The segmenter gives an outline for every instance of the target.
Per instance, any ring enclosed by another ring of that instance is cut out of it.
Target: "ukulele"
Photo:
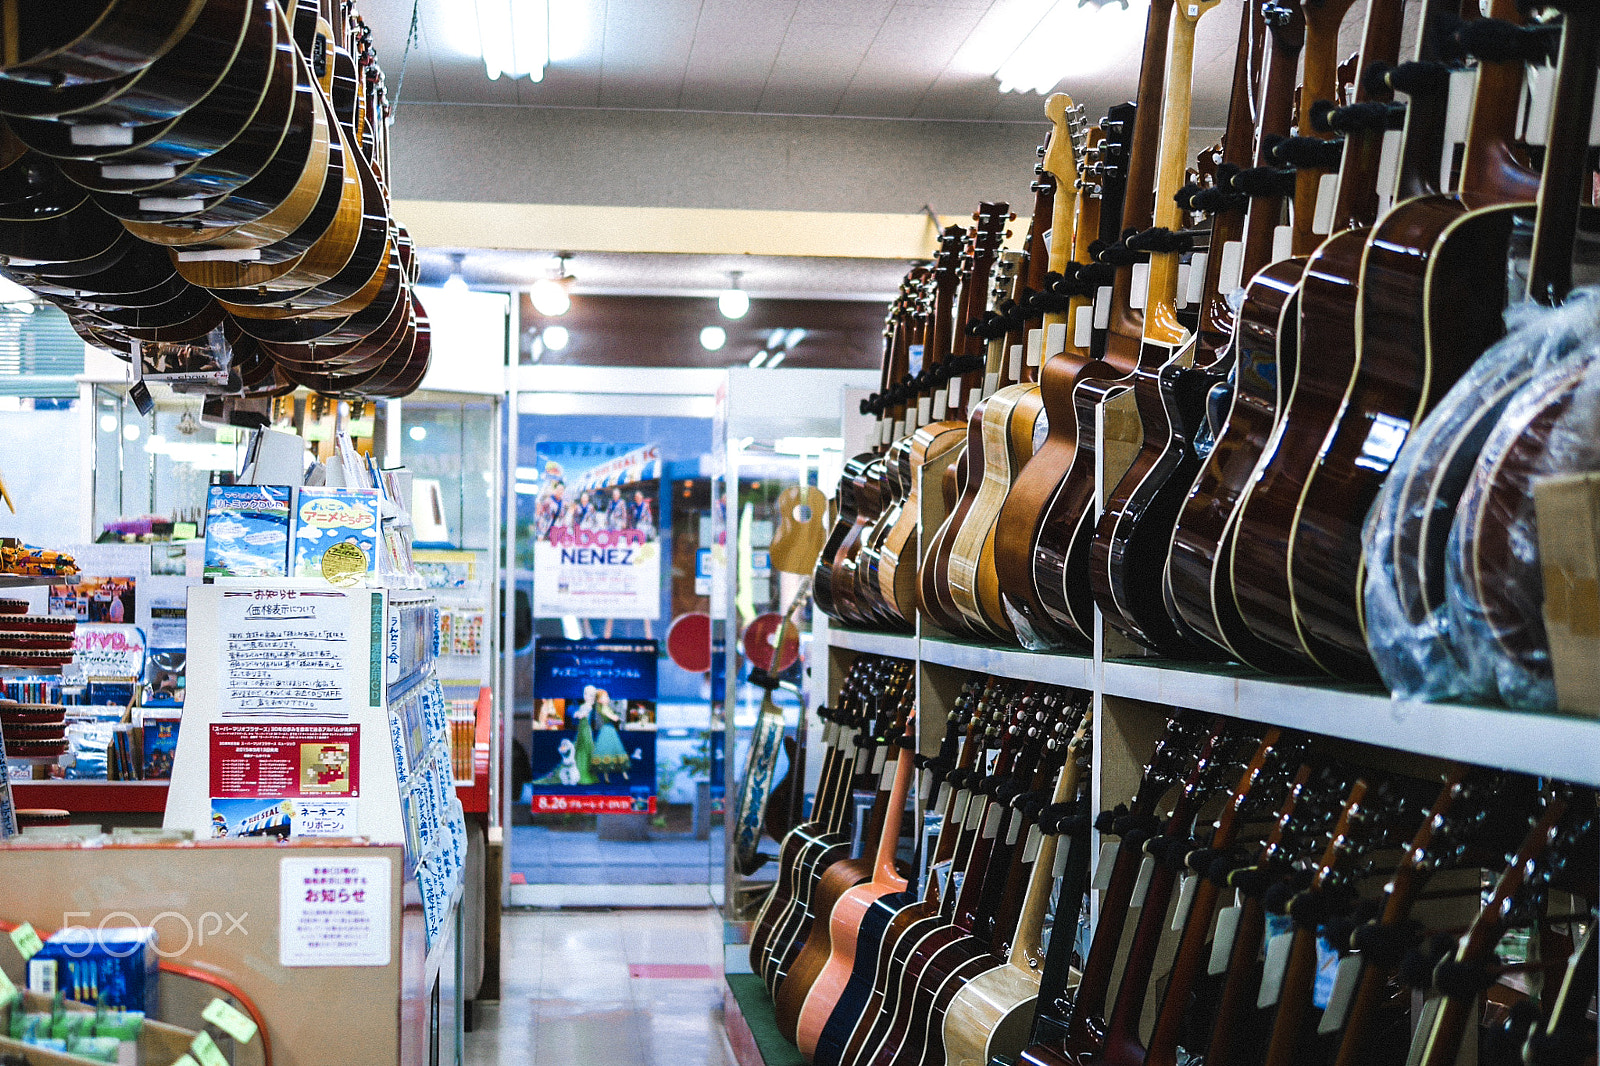
[[[1339,418],[1325,440],[1292,533],[1292,617],[1333,669],[1371,670],[1359,618],[1359,592],[1362,582],[1361,525],[1408,432],[1500,334],[1511,211],[1495,209],[1534,200],[1538,177],[1527,168],[1513,138],[1525,58],[1545,48],[1541,37],[1515,37],[1524,53],[1514,59],[1481,59],[1459,190],[1417,197],[1396,206],[1372,228],[1361,269],[1360,330],[1356,368],[1345,387]],[[1516,5],[1502,0],[1489,9],[1496,19],[1514,19]],[[1383,443],[1368,440],[1373,426],[1383,426]],[[1285,617],[1284,603],[1270,605],[1274,620]]]
[[[928,882],[923,899],[900,909],[889,923],[880,942],[874,967],[872,994],[840,1061],[849,1066],[864,1066],[885,1049],[892,1056],[908,1034],[912,1019],[902,1000],[914,990],[914,975],[908,975],[908,967],[927,936],[945,927],[956,914],[969,880],[975,885],[983,879],[989,844],[980,839],[978,816],[982,811],[982,786],[987,782],[1003,748],[1016,738],[1004,728],[1021,707],[1021,696],[1029,687],[998,679],[978,703],[977,716],[962,755],[962,765],[942,777],[936,808],[941,812],[940,851],[943,859],[928,868]],[[975,889],[965,892],[968,903]]]
[[[854,1055],[880,1010],[889,950],[907,924],[927,906],[936,905],[940,890],[937,878],[929,878],[919,895],[909,883],[906,889],[876,898],[862,917],[850,974],[817,1039],[813,1061],[820,1066],[833,1066]],[[930,760],[917,756],[923,803],[943,817],[949,814],[953,791],[950,779],[969,770],[976,761],[976,742],[983,728],[983,710],[998,690],[995,679],[966,681],[947,716],[945,733],[938,754]],[[928,867],[937,871],[954,858],[957,832],[940,833]]]
[[[1085,708],[1065,752],[1065,763],[1051,798],[1051,807],[1043,809],[1029,828],[1023,856],[1032,868],[1017,930],[1004,963],[972,978],[953,998],[944,1016],[943,1042],[949,1066],[985,1066],[998,1055],[1013,1061],[1026,1043],[1035,1004],[1039,994],[1045,954],[1042,939],[1045,913],[1056,872],[1058,835],[1044,827],[1048,811],[1074,809],[1083,783],[1082,773],[1090,757],[1092,712]]]
[[[1193,363],[1190,333],[1176,319],[1176,302],[1181,239],[1182,211],[1176,198],[1184,184],[1190,121],[1195,36],[1200,19],[1218,4],[1188,0],[1177,7],[1168,50],[1155,186],[1154,228],[1138,236],[1137,247],[1150,249],[1143,299],[1142,338],[1134,370],[1129,381],[1140,418],[1142,444],[1106,499],[1090,543],[1089,576],[1095,599],[1107,623],[1134,641],[1171,656],[1193,656],[1200,651],[1174,624],[1163,597],[1164,567],[1150,563],[1161,558],[1170,534],[1169,511],[1174,515],[1181,501],[1175,490],[1162,495],[1159,490],[1180,467],[1184,443],[1193,429],[1174,423],[1164,395],[1172,388],[1169,379],[1182,362]]]
[[[843,895],[874,879],[874,860],[865,855],[860,858],[845,857],[823,868],[808,904],[811,921],[803,944],[794,960],[786,969],[774,996],[775,1024],[787,1040],[795,1041],[801,1012],[819,976],[831,958],[832,915]],[[864,840],[887,839],[885,832],[892,813],[893,781],[885,778],[883,771],[893,739],[902,736],[913,714],[913,686],[903,686],[894,715],[894,722],[875,749],[874,761],[867,773],[876,775],[876,795]],[[898,836],[898,832],[889,845],[891,862]]]
[[[875,853],[871,880],[844,893],[829,913],[829,955],[805,998],[797,1020],[795,1042],[808,1060],[815,1058],[822,1031],[840,1003],[855,965],[856,949],[868,911],[877,900],[908,890],[908,881],[895,856],[899,844],[906,803],[915,771],[913,765],[916,735],[914,714],[906,713],[904,734],[897,740],[898,754],[892,763],[885,763],[885,776],[892,774],[886,816]],[[910,701],[913,692],[908,686],[903,700]]]

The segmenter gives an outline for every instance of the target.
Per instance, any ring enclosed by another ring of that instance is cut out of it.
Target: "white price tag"
[[[984,818],[982,835],[984,839],[996,839],[999,834],[1000,824],[1006,809],[1000,803],[989,803],[987,807]]]
[[[1338,964],[1330,997],[1318,1026],[1318,1034],[1323,1035],[1335,1032],[1343,1028],[1361,975],[1361,958],[1358,953],[1342,956]]]
[[[1070,857],[1076,848],[1082,845],[1069,836],[1065,838],[1058,838],[1055,852],[1052,876],[1057,879],[1064,875]]]
[[[1023,858],[1023,863],[1033,863],[1038,859],[1043,839],[1043,834],[1036,823],[1030,826],[1026,843],[1024,847]],[[1063,850],[1058,847],[1058,851]]]
[[[933,396],[931,421],[944,421],[947,415],[947,390],[940,390]]]
[[[1273,241],[1271,257],[1273,261],[1277,261],[1289,258],[1292,254],[1293,246],[1292,240],[1293,236],[1292,226],[1281,225],[1276,227],[1273,232]]]
[[[1112,286],[1101,286],[1096,292],[1094,307],[1094,328],[1102,330],[1108,328],[1113,290]]]
[[[893,762],[885,762],[880,775],[879,786],[879,791],[889,791],[893,786],[898,767],[898,759]]]
[[[925,395],[918,398],[917,417],[918,426],[926,425],[929,423],[931,411],[931,399]]]
[[[1045,340],[1045,332],[1043,328],[1028,330],[1027,335],[1026,351],[1027,365],[1031,368],[1037,368],[1041,365]],[[1018,372],[1015,376],[1020,376],[1020,367]]]
[[[993,372],[986,372],[982,389],[982,396],[987,397],[993,394],[998,387],[1000,376],[999,371]]]
[[[1006,846],[1014,846],[1020,834],[1021,828],[1025,820],[1020,810],[1013,809],[1007,823]]]
[[[1225,972],[1231,957],[1233,943],[1243,911],[1243,906],[1235,905],[1223,909],[1218,912],[1216,928],[1207,973],[1211,976],[1221,975]]]
[[[1020,381],[1022,373],[1022,363],[1024,356],[1025,345],[1015,344],[1010,347],[1007,380],[1013,383]],[[1029,366],[1036,366],[1037,363],[1030,362]],[[1029,331],[1030,335],[1039,331]],[[1031,349],[1033,345],[1026,346]]]
[[[1320,176],[1312,228],[1315,234],[1325,236],[1332,232],[1338,185],[1338,172],[1328,172]]]
[[[886,761],[888,746],[885,744],[876,746],[873,758],[871,773],[875,774],[881,774]]]
[[[1092,886],[1094,890],[1104,891],[1109,887],[1120,844],[1114,841],[1104,841],[1101,846],[1096,862]]]
[[[1403,130],[1388,130],[1383,134],[1376,187],[1379,200],[1379,218],[1383,217],[1393,205],[1403,138]]]
[[[951,820],[956,823],[963,823],[971,797],[970,791],[964,788],[956,793],[950,813]]]
[[[1182,932],[1186,923],[1194,901],[1200,878],[1198,874],[1190,873],[1183,878],[1180,887],[1178,900],[1174,913],[1171,929],[1176,932]]]
[[[1132,276],[1130,298],[1130,308],[1140,310],[1145,308],[1147,300],[1150,266],[1149,262],[1139,262],[1132,265]]]
[[[1204,284],[1208,261],[1208,252],[1195,252],[1191,260],[1186,299],[1187,304],[1199,304],[1204,294]]]
[[[952,795],[951,787],[948,782],[941,782],[937,800],[935,807],[941,818],[948,817]]]
[[[1189,286],[1191,274],[1191,264],[1180,262],[1177,274],[1175,289],[1175,308],[1182,309],[1187,308],[1189,301]]]
[[[1224,244],[1222,251],[1222,260],[1219,270],[1219,290],[1223,293],[1228,293],[1242,286],[1243,253],[1242,241],[1229,241]]]
[[[1155,869],[1155,859],[1147,854],[1142,860],[1135,885],[1129,903],[1129,908],[1142,908],[1144,904]]]
[[[1052,322],[1046,328],[1044,335],[1041,361],[1062,353],[1065,349],[1067,326],[1065,322]]]
[[[980,825],[988,803],[988,797],[981,794],[975,794],[966,811],[966,816],[963,822],[963,827],[967,829],[977,829]]]
[[[1283,981],[1293,944],[1295,933],[1291,930],[1273,936],[1267,941],[1263,974],[1257,1001],[1257,1008],[1270,1007],[1277,1003],[1281,994]]]
[[[1093,304],[1084,304],[1076,309],[1074,321],[1074,347],[1086,350],[1091,346],[1092,342],[1095,314],[1095,308]]]

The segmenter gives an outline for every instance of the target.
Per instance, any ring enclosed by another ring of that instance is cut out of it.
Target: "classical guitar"
[[[1062,814],[1076,808],[1091,745],[1092,713],[1085,708],[1065,752],[1065,764],[1051,797],[1051,806],[1043,810],[1028,830],[1023,858],[1032,863],[1025,901],[1005,962],[973,978],[958,991],[946,1009],[943,1026],[943,1040],[948,1066],[985,1066],[997,1056],[1013,1061],[1027,1042],[1044,966],[1043,934],[1045,913],[1055,879],[1058,836],[1043,824],[1053,811]]]
[[[1164,595],[1164,549],[1171,532],[1167,512],[1175,513],[1182,500],[1174,491],[1161,496],[1160,491],[1183,457],[1183,443],[1194,429],[1173,425],[1162,382],[1183,359],[1192,364],[1191,335],[1175,316],[1180,261],[1182,210],[1176,199],[1184,184],[1190,122],[1195,37],[1200,19],[1218,4],[1185,2],[1176,11],[1168,50],[1155,185],[1154,228],[1138,236],[1137,248],[1150,250],[1142,303],[1142,340],[1130,384],[1138,411],[1142,443],[1129,465],[1108,495],[1091,539],[1088,578],[1105,621],[1134,641],[1171,656],[1194,656],[1202,651],[1177,628],[1167,610]]]
[[[1526,61],[1544,55],[1546,38],[1511,33],[1511,55],[1501,47],[1481,59],[1458,192],[1420,196],[1398,205],[1372,228],[1361,271],[1360,333],[1356,368],[1345,386],[1340,415],[1323,444],[1292,531],[1288,573],[1294,601],[1262,604],[1262,624],[1277,627],[1285,617],[1314,643],[1319,658],[1335,671],[1371,670],[1359,616],[1362,523],[1407,434],[1504,329],[1500,315],[1506,299],[1505,260],[1513,213],[1503,207],[1535,200],[1538,180],[1513,138]],[[1516,3],[1500,2],[1489,9],[1496,19],[1516,21]]]

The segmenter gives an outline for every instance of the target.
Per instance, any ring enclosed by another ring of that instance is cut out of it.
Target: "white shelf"
[[[852,629],[833,624],[828,629],[829,646],[863,653],[882,655],[914,660],[918,657],[918,638],[910,634],[894,634]]]
[[[1051,651],[1033,652],[951,639],[921,638],[920,657],[925,662],[971,671],[1080,689],[1092,689],[1094,680],[1093,659],[1086,653]]]
[[[0,573],[0,591],[17,588],[37,587],[61,584],[69,584],[75,579],[77,575],[61,575],[41,576]]]
[[[1600,785],[1600,720],[1565,715],[1522,712],[1505,708],[1393,699],[1378,688],[1275,678],[1214,668],[1189,669],[1184,666],[1109,660],[1100,666],[1103,693],[1198,710],[1416,753],[1555,778],[1591,786]]]

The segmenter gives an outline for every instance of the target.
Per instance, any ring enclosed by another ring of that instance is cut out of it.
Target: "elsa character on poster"
[[[620,736],[621,717],[613,707],[608,693],[602,689],[596,692],[595,713],[590,716],[590,723],[594,729],[594,749],[589,761],[590,769],[609,785],[612,774],[621,775],[625,781],[633,763]]]

